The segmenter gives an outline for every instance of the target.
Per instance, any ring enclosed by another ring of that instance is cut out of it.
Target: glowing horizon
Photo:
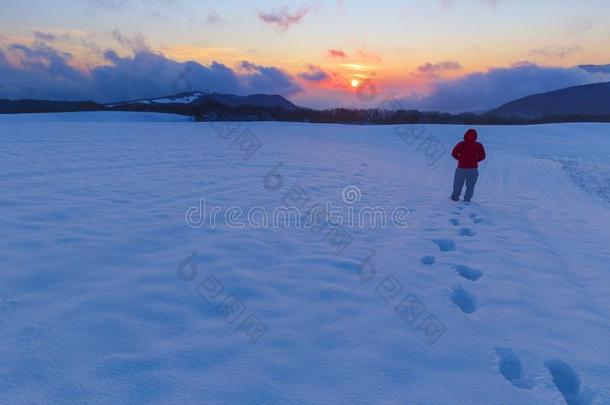
[[[594,73],[577,70],[577,64],[610,64],[610,52],[602,41],[610,32],[605,22],[610,15],[610,3],[601,1],[543,0],[528,3],[500,0],[387,1],[383,6],[362,0],[290,4],[268,0],[247,4],[233,0],[220,3],[189,0],[96,0],[43,2],[32,0],[6,0],[0,20],[0,65],[17,84],[43,76],[50,90],[38,89],[33,93],[61,97],[60,82],[70,78],[52,76],[59,71],[75,69],[67,75],[81,75],[77,84],[67,84],[66,98],[85,93],[86,81],[100,65],[115,69],[118,63],[135,65],[135,55],[146,52],[163,56],[164,69],[175,69],[174,78],[185,70],[177,65],[195,60],[206,69],[214,67],[220,72],[207,72],[192,80],[205,88],[219,83],[214,74],[233,74],[232,81],[250,80],[249,85],[226,84],[227,93],[253,90],[281,94],[300,104],[312,106],[367,106],[372,101],[354,95],[371,83],[376,93],[405,99],[408,105],[459,110],[474,109],[498,102],[501,98],[460,103],[455,93],[443,98],[439,91],[452,86],[462,86],[472,99],[489,88],[498,93],[506,80],[507,98],[520,94],[510,89],[524,80],[522,94],[605,80],[609,72]],[[27,94],[27,86],[0,82],[0,98]],[[165,71],[158,79],[168,81],[172,74]],[[456,98],[445,106],[440,100]],[[485,87],[475,88],[478,82],[485,83]],[[62,61],[65,66],[52,70]]]

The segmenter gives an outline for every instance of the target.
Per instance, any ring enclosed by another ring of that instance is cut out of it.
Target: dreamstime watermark
[[[276,193],[283,189],[281,201],[284,207],[289,207],[294,206],[307,213],[304,222],[305,228],[319,240],[324,242],[334,249],[334,254],[340,256],[350,247],[354,239],[350,231],[344,225],[333,223],[324,213],[324,204],[313,201],[308,191],[298,183],[293,184],[286,192],[284,177],[280,170],[283,166],[282,161],[275,165],[263,176],[262,183],[264,189],[270,192]],[[352,194],[348,190],[341,193],[345,195]],[[358,195],[362,196],[359,191]]]
[[[240,207],[232,206],[225,209],[221,207],[210,204],[205,197],[200,198],[199,204],[189,207],[185,214],[185,223],[192,228],[199,228],[203,227],[214,228],[220,225],[235,229],[250,228],[254,229],[303,228],[311,228],[322,219],[337,226],[341,226],[352,229],[378,228],[383,229],[391,227],[404,229],[409,227],[408,221],[409,209],[403,206],[395,207],[390,211],[382,207],[362,206],[357,205],[361,198],[361,190],[355,186],[348,186],[343,189],[341,193],[343,204],[338,204],[333,201],[327,201],[323,204],[318,204],[307,210],[293,198],[299,190],[292,189],[284,199],[285,205],[275,207],[271,210],[260,206],[255,206],[245,210]]]
[[[345,203],[350,205],[360,201],[360,200],[362,196],[361,190],[356,186],[347,186],[342,190],[341,195],[342,199]]]
[[[404,125],[397,125],[394,131],[403,142],[410,147],[415,149],[415,152],[422,153],[426,159],[427,165],[432,168],[436,167],[443,157],[448,154],[448,149],[437,137],[432,134],[428,133],[426,126],[420,123]],[[378,108],[382,110],[399,111],[407,111],[398,99],[390,98],[386,98],[380,104]]]
[[[232,293],[227,292],[223,282],[216,275],[200,275],[198,267],[194,260],[198,252],[194,252],[188,256],[178,265],[177,272],[179,279],[186,283],[198,282],[195,291],[208,303],[214,305],[217,313],[221,317],[229,324],[235,326],[236,330],[244,334],[247,338],[249,344],[253,345],[258,342],[263,335],[268,332],[268,327],[254,314],[249,312],[244,302]]]
[[[228,143],[232,147],[239,151],[243,160],[248,160],[256,154],[263,145],[262,141],[250,130],[244,127],[241,122],[227,122],[219,121],[217,122],[210,122],[210,126],[216,133],[220,139]]]
[[[426,126],[421,123],[413,123],[415,124],[396,125],[395,132],[404,143],[419,153],[423,153],[429,167],[436,167],[442,157],[447,155],[448,149],[437,137],[427,132]],[[376,99],[379,95],[375,79],[376,75],[373,71],[369,76],[362,80],[355,93],[359,100],[368,103]],[[401,111],[406,112],[407,110],[403,104],[396,98],[388,97],[383,99],[375,109],[379,111],[388,111],[396,114]]]
[[[407,291],[396,275],[390,274],[383,277],[379,268],[375,263],[375,257],[377,253],[374,249],[364,249],[356,247],[353,243],[355,239],[351,231],[343,225],[335,224],[323,215],[311,215],[308,229],[334,249],[334,254],[343,257],[352,256],[357,262],[357,276],[361,284],[375,286],[374,290],[378,297],[396,313],[403,323],[425,337],[428,344],[435,344],[447,331],[447,327],[440,321],[436,315],[428,311],[424,303],[411,291]],[[284,189],[282,201],[284,205],[303,207],[310,207],[308,212],[322,212],[315,209],[322,204],[312,203],[310,196],[304,188],[296,183],[286,192],[284,177],[281,171],[283,164],[280,162],[271,168],[263,178],[263,185],[266,190],[272,192],[279,192]],[[362,191],[356,186],[347,186],[339,193],[344,204],[351,206],[359,202],[362,197]]]
[[[229,144],[229,146],[240,152],[242,160],[249,160],[260,150],[263,145],[262,141],[249,129],[244,127],[243,122],[234,122],[217,120],[215,113],[208,116],[202,115],[209,124],[211,128],[218,136],[222,141]],[[170,88],[174,94],[193,92],[195,89],[189,76],[193,70],[192,65],[187,65],[171,83]],[[197,90],[205,93],[207,91]]]
[[[376,254],[376,250],[367,250],[367,252],[358,259],[357,272],[358,279],[365,285],[373,282],[375,294],[386,304],[389,305],[402,321],[405,325],[410,327],[425,337],[429,345],[433,345],[447,332],[447,328],[434,313],[427,311],[426,305],[411,291],[407,291],[404,285],[395,274],[389,274],[383,277],[381,276],[380,271],[374,261]]]
[[[281,201],[284,207],[296,207],[302,212],[306,212],[305,221],[301,224],[310,232],[332,248],[335,255],[342,257],[351,257],[356,261],[357,277],[362,284],[372,287],[377,296],[394,311],[404,324],[425,337],[428,344],[433,345],[447,332],[447,328],[435,315],[427,310],[425,304],[411,291],[407,291],[402,283],[394,273],[382,276],[382,272],[375,263],[376,250],[354,247],[355,238],[345,225],[334,223],[327,218],[321,204],[314,201],[306,190],[296,183],[289,187],[285,184],[285,177],[281,169],[284,164],[280,162],[272,167],[264,176],[262,184],[265,190],[283,195]],[[221,289],[222,283],[213,276],[207,278],[200,284],[198,292],[208,301],[213,302],[218,306],[222,301],[215,292]],[[258,318],[251,315],[237,329],[251,334],[250,340],[255,341],[267,331],[266,327]],[[349,208],[362,200],[362,191],[356,186],[347,186],[340,193],[341,201]],[[192,267],[194,254],[183,261],[179,267],[179,277],[185,281],[193,281],[197,276],[197,267]],[[226,314],[225,319],[230,323],[234,316],[245,312],[245,305],[233,297],[229,301],[232,309],[221,312]],[[191,216],[198,228],[202,219],[200,214],[204,211],[201,207],[193,207],[184,217]],[[408,210],[403,213],[408,215]]]

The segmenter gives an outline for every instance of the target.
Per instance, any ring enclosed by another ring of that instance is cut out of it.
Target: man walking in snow
[[[458,167],[455,172],[453,191],[451,199],[458,202],[463,188],[465,182],[466,184],[466,192],[464,196],[464,201],[469,202],[472,198],[478,177],[478,163],[484,160],[486,156],[485,150],[482,144],[476,141],[478,136],[477,132],[473,129],[469,129],[464,136],[464,141],[458,143],[454,148],[451,155],[458,161]]]

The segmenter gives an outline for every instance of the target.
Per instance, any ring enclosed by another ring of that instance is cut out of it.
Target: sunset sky
[[[169,95],[180,90],[216,91],[235,94],[264,93],[282,94],[299,105],[318,107],[343,106],[373,107],[387,97],[398,98],[408,108],[435,109],[454,112],[484,110],[521,96],[579,84],[610,80],[608,66],[589,71],[576,67],[582,64],[610,64],[610,24],[610,0],[439,0],[369,1],[359,0],[296,2],[260,1],[134,0],[3,0],[0,18],[0,98],[92,99],[104,102]]]

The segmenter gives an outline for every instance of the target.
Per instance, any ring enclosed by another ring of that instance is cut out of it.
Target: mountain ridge
[[[601,116],[610,115],[610,81],[564,88],[548,92],[530,95],[507,103],[486,113],[486,115],[508,119],[512,118],[523,119],[539,119],[554,116]]]
[[[242,96],[220,93],[209,93],[198,91],[185,92],[163,97],[133,100],[104,104],[88,101],[57,101],[25,99],[21,100],[0,100],[0,114],[91,111],[120,111],[168,113],[190,116],[194,121],[274,121],[351,124],[451,124],[478,125],[518,125],[563,122],[610,122],[610,81],[565,88],[545,93],[535,94],[512,101],[485,113],[471,113],[451,114],[434,111],[402,110],[388,110],[381,108],[357,109],[339,108],[319,110],[297,106],[281,95],[255,94]]]
[[[243,96],[222,93],[210,92],[193,91],[189,92],[184,92],[169,96],[154,98],[140,99],[106,104],[107,107],[114,108],[125,105],[141,104],[152,105],[186,104],[193,105],[203,105],[207,103],[220,103],[232,108],[241,107],[254,107],[277,108],[282,108],[288,111],[294,111],[299,108],[289,100],[280,95],[259,93]]]

